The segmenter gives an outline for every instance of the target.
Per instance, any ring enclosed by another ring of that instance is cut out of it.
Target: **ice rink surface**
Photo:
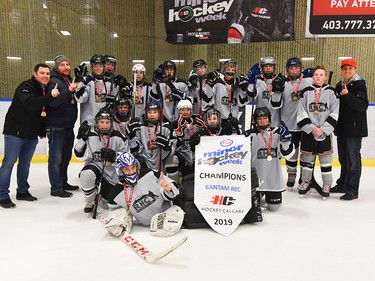
[[[49,185],[46,164],[32,164],[29,182],[31,186],[30,193],[39,198],[37,202],[16,201],[15,196],[15,168],[12,177],[11,198],[18,206],[14,209],[0,209],[1,230],[0,235],[0,278],[4,281],[28,281],[127,280],[176,280],[180,281],[221,280],[304,281],[320,280],[361,281],[374,280],[375,254],[375,168],[364,168],[362,178],[359,199],[349,202],[339,201],[340,194],[333,194],[324,202],[317,193],[311,192],[306,198],[300,198],[295,187],[293,191],[284,191],[283,196],[283,205],[279,211],[272,213],[266,210],[263,212],[264,222],[250,225],[241,225],[227,238],[210,229],[182,230],[176,235],[171,237],[151,237],[148,228],[135,226],[131,234],[153,252],[162,251],[186,235],[189,237],[186,243],[156,264],[149,264],[144,261],[132,250],[118,239],[109,236],[100,221],[89,218],[83,213],[83,191],[75,191],[73,198],[57,198],[49,196]],[[78,184],[78,174],[83,164],[71,164],[70,171],[70,184]],[[334,180],[338,177],[339,169],[334,167]],[[318,183],[321,175],[316,172]]]

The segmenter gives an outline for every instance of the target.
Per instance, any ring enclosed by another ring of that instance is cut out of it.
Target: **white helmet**
[[[140,64],[135,64],[132,69],[132,71],[133,73],[138,72],[143,72],[145,73],[146,71],[146,67],[145,69],[144,65]]]
[[[270,65],[274,65],[274,66],[276,65],[276,61],[275,60],[272,56],[267,56],[269,57],[265,57],[261,59],[260,63],[261,67],[262,67],[268,64]]]
[[[177,105],[177,109],[178,111],[184,108],[192,109],[193,107],[191,102],[189,101],[191,100],[180,100]]]

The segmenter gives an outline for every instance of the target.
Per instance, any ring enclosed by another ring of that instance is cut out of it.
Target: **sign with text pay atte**
[[[231,136],[213,136],[201,137],[201,142],[196,148],[195,163],[194,203],[197,207],[209,225],[217,232],[226,236],[230,235],[238,226],[251,208],[251,161],[250,138],[246,138],[241,135],[235,135]]]

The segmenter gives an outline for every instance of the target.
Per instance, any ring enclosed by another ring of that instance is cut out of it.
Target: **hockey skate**
[[[92,213],[94,209],[95,203],[94,201],[89,201],[91,202],[87,202],[84,208],[84,213],[88,214]]]
[[[320,194],[322,197],[324,201],[327,197],[331,196],[330,195],[330,191],[331,187],[330,185],[323,185],[323,186],[322,190]]]
[[[287,186],[289,191],[291,191],[295,184],[296,176],[296,174],[294,173],[288,173]]]
[[[310,186],[309,182],[302,182],[300,186],[299,185],[299,189],[298,193],[299,193],[301,198],[303,198],[309,191],[310,190]]]

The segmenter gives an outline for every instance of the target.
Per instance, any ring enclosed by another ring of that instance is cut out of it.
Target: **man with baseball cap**
[[[51,196],[62,197],[71,197],[72,193],[66,190],[77,190],[79,186],[73,186],[68,183],[68,167],[72,154],[72,150],[74,143],[74,134],[73,130],[77,117],[77,105],[74,99],[74,95],[77,85],[70,75],[71,71],[71,66],[70,61],[65,55],[58,55],[55,59],[55,66],[51,72],[51,80],[47,87],[47,92],[51,91],[57,83],[61,95],[57,98],[46,107],[46,117],[47,135],[49,143],[48,171],[51,188]]]
[[[362,166],[361,161],[361,156],[360,152],[362,143],[362,138],[368,136],[367,119],[366,113],[368,106],[368,98],[366,84],[365,80],[356,73],[357,65],[355,59],[349,58],[341,61],[341,69],[342,79],[336,84],[336,90],[340,98],[340,106],[338,122],[335,131],[337,138],[338,154],[341,167],[340,176],[336,181],[337,185],[332,188],[330,192],[345,193],[340,199],[343,200],[350,200],[357,199],[359,194],[359,186]]]

